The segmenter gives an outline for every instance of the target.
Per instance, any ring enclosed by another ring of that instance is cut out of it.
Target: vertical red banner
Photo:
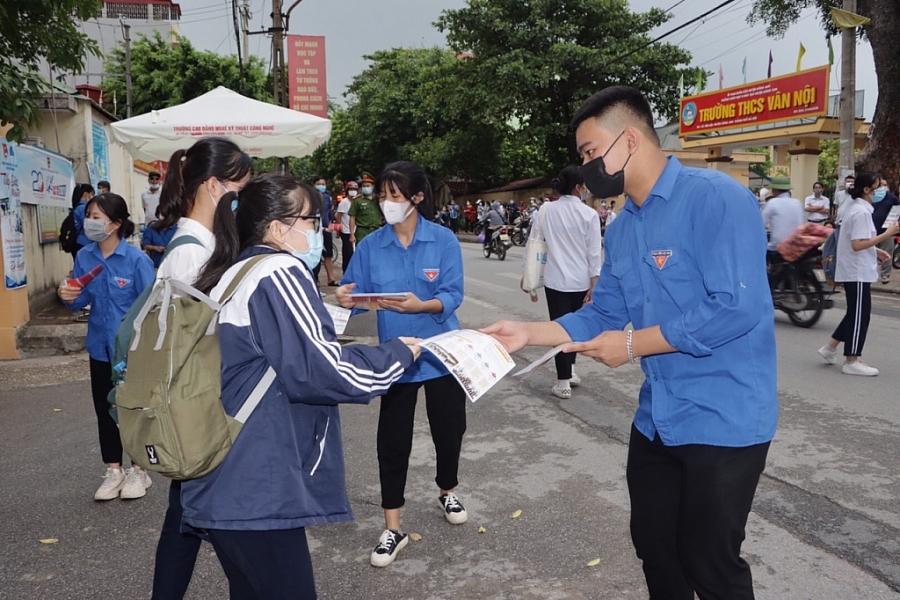
[[[327,119],[327,97],[325,46],[325,36],[288,35],[287,39],[290,103],[292,109],[322,117]]]

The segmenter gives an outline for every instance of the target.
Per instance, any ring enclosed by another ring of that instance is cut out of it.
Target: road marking
[[[496,291],[507,293],[515,290],[511,289],[513,288],[500,286],[492,283],[486,282],[470,277],[465,277],[465,282],[468,284],[475,284],[482,287]]]
[[[464,302],[472,303],[483,308],[494,309],[494,310],[498,308],[496,305],[486,302],[470,296],[464,296]]]

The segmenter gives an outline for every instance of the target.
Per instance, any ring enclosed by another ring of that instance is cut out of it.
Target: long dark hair
[[[77,208],[80,203],[85,192],[91,193],[93,195],[95,191],[92,185],[88,183],[81,183],[75,185],[73,189],[72,204],[73,209]]]
[[[134,234],[135,229],[135,225],[130,219],[130,215],[128,209],[127,204],[122,196],[110,192],[95,196],[89,200],[86,206],[85,215],[89,212],[93,204],[96,204],[101,211],[113,222],[118,221],[122,223],[118,231],[120,238],[127,238]]]
[[[434,204],[432,188],[423,169],[414,163],[406,161],[397,161],[386,166],[376,179],[375,184],[376,193],[380,193],[385,186],[392,190],[400,191],[408,200],[422,191],[424,196],[422,201],[416,205],[416,209],[424,218],[431,220],[434,216]]]
[[[215,238],[215,250],[203,269],[195,285],[200,290],[207,293],[216,285],[226,271],[236,263],[241,252],[247,248],[264,243],[271,221],[279,221],[289,224],[299,216],[320,214],[323,209],[322,196],[311,186],[303,182],[289,177],[271,174],[265,174],[251,179],[239,194],[230,191],[219,202],[215,213],[213,231]],[[233,200],[238,200],[236,210],[232,211]]]
[[[205,181],[214,176],[221,181],[239,181],[251,173],[252,159],[233,142],[224,138],[210,137],[199,140],[186,150],[178,150],[171,156],[167,173],[160,195],[160,218],[157,229],[163,230],[177,223],[179,219],[187,216],[193,208],[198,188]]]
[[[853,188],[849,189],[849,193],[852,198],[857,199],[861,198],[864,194],[864,188],[868,187],[868,188],[873,189],[877,187],[881,180],[880,174],[873,172],[865,172],[856,177]]]
[[[551,181],[551,185],[554,191],[562,195],[574,195],[574,190],[577,185],[583,185],[584,181],[580,166],[574,165],[568,165],[562,169],[558,176]]]

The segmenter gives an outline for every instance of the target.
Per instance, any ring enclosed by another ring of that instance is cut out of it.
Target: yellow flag
[[[860,15],[836,8],[831,8],[831,18],[837,28],[844,29],[850,29],[869,24],[872,20]]]
[[[805,47],[803,45],[801,41],[799,48],[798,56],[797,60],[796,69],[798,72],[802,70],[802,59],[806,51]]]

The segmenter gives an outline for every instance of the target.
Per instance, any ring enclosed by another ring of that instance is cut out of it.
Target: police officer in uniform
[[[382,226],[383,218],[374,194],[374,179],[370,173],[363,172],[361,176],[360,195],[354,199],[349,211],[350,221],[351,241],[358,245],[368,234]]]

